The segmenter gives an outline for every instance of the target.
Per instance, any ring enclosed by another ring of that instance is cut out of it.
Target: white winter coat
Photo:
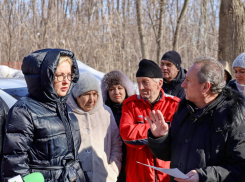
[[[67,102],[71,107],[79,122],[81,137],[82,140],[78,156],[82,164],[83,170],[87,172],[91,182],[116,182],[121,166],[121,160],[122,154],[121,147],[122,143],[121,138],[119,134],[119,130],[116,124],[114,117],[110,108],[103,104],[101,92],[99,92],[98,100],[94,108],[90,111],[86,112],[79,107],[76,102],[72,95],[69,97]]]

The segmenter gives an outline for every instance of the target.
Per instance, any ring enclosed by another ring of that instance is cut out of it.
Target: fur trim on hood
[[[108,95],[108,89],[113,85],[120,85],[124,87],[127,93],[128,97],[134,94],[135,94],[134,86],[131,80],[122,72],[118,70],[115,70],[110,72],[106,74],[105,74],[101,82],[101,87],[103,99],[104,103],[107,99]]]

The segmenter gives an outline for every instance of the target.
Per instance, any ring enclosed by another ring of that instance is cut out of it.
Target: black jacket
[[[185,174],[192,170],[197,170],[200,182],[219,182],[223,181],[228,182],[240,182],[245,181],[245,125],[244,121],[245,117],[245,112],[244,97],[240,94],[229,89],[225,88],[213,102],[203,109],[194,109],[193,104],[185,99],[181,100],[178,110],[174,116],[171,127],[168,134],[156,140],[149,130],[148,143],[151,150],[156,157],[165,160],[171,160],[171,168],[177,168]],[[170,181],[174,181],[172,177]]]
[[[165,93],[175,96],[181,99],[183,99],[185,96],[184,88],[181,87],[181,85],[183,82],[185,80],[187,71],[181,67],[180,68],[180,69],[178,73],[178,74],[175,79],[173,79],[169,84],[164,78],[163,80],[163,84],[162,89],[163,89]]]
[[[6,125],[6,135],[4,139],[2,169],[1,173],[5,179],[19,175],[24,176],[36,171],[41,172],[45,178],[45,182],[67,182],[69,178],[73,178],[78,175],[78,182],[85,181],[81,166],[77,159],[77,153],[81,142],[78,121],[66,102],[69,95],[70,91],[79,78],[79,73],[77,64],[73,53],[67,50],[55,49],[43,49],[35,52],[24,58],[22,66],[22,71],[25,76],[28,88],[29,95],[23,97],[10,109]],[[71,83],[67,95],[63,97],[59,97],[53,87],[53,82],[55,78],[54,74],[56,70],[60,56],[64,55],[71,57],[73,64],[72,69],[76,76]]]
[[[1,97],[0,98],[0,164],[1,164],[2,158],[2,150],[3,142],[4,132],[4,128],[7,118],[7,114],[9,109],[8,107]],[[1,180],[1,174],[0,176],[0,182]],[[0,166],[0,172],[1,170],[1,165]]]
[[[105,102],[106,105],[110,107],[112,111],[118,127],[119,127],[121,117],[122,113],[122,109],[123,103],[119,104],[117,104],[112,101],[111,100],[109,96],[108,97],[108,98]]]
[[[105,102],[106,105],[110,107],[112,111],[118,127],[119,128],[120,121],[122,113],[122,109],[123,103],[119,104],[117,104],[112,101],[111,100],[108,94],[107,100]],[[126,174],[125,170],[126,160],[126,155],[127,151],[126,149],[126,145],[124,142],[122,145],[122,154],[123,152],[122,159],[122,164],[120,174],[119,174],[117,182],[126,182]],[[127,96],[126,97],[127,99]]]
[[[239,91],[236,85],[236,79],[232,80],[230,80],[227,85],[226,87],[229,87],[238,92],[239,92]]]

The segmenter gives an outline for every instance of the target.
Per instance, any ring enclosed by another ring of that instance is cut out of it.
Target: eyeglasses
[[[66,79],[66,76],[69,81],[70,81],[74,79],[75,75],[73,72],[72,74],[66,74],[68,75],[64,74],[55,75],[55,76],[57,79],[57,81],[61,82]]]

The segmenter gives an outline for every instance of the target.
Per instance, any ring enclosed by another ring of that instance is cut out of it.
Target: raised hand
[[[167,123],[165,122],[163,114],[158,110],[156,111],[154,110],[149,113],[150,117],[148,115],[146,118],[149,124],[150,124],[150,128],[152,133],[155,137],[161,137],[167,134],[169,129],[169,127]]]

